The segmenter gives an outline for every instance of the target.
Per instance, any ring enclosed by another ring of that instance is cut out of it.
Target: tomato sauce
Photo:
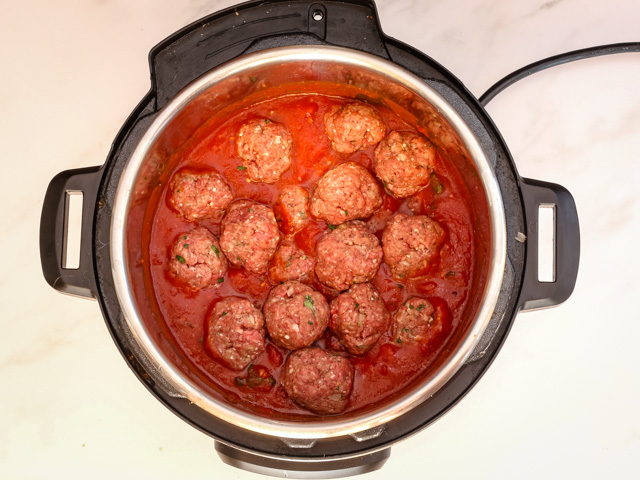
[[[348,155],[335,152],[324,132],[324,114],[335,105],[348,103],[349,99],[336,95],[301,93],[267,99],[212,118],[173,154],[142,212],[139,207],[130,219],[133,229],[141,232],[142,244],[131,248],[129,258],[145,285],[134,287],[138,300],[148,305],[161,330],[158,336],[168,338],[211,394],[251,411],[285,419],[305,419],[315,415],[295,405],[287,396],[279,382],[280,370],[289,352],[272,344],[268,337],[265,352],[254,361],[249,373],[229,370],[208,355],[203,346],[208,315],[217,300],[229,296],[246,297],[260,310],[273,286],[267,274],[257,275],[240,268],[231,267],[219,287],[193,291],[176,282],[168,273],[169,252],[176,238],[197,226],[180,217],[168,204],[169,182],[178,169],[213,169],[222,175],[233,191],[235,199],[248,198],[273,208],[282,188],[287,185],[301,185],[312,191],[315,183],[330,169],[349,160],[371,169],[374,147]],[[398,200],[387,193],[378,179],[384,204],[366,221],[371,231],[380,238],[387,222],[396,212],[427,215],[439,222],[445,231],[445,239],[438,260],[424,277],[395,281],[384,261],[373,281],[392,316],[410,296],[425,297],[434,305],[442,330],[429,344],[419,346],[397,345],[391,337],[392,326],[369,352],[361,356],[349,355],[328,329],[316,345],[349,356],[355,368],[355,380],[347,412],[367,408],[397,393],[425,373],[436,367],[454,332],[465,327],[470,306],[470,291],[481,268],[475,256],[479,239],[477,233],[478,220],[473,212],[469,193],[457,169],[439,148],[432,183],[412,197]],[[236,151],[235,136],[242,123],[257,116],[287,125],[293,140],[292,165],[275,185],[249,182]],[[287,236],[308,254],[314,255],[316,243],[330,228],[326,223],[312,218],[300,232]],[[388,130],[418,130],[409,118],[383,105],[374,105],[384,120]],[[324,294],[330,303],[335,293],[314,280],[311,285]],[[220,236],[220,222],[202,221],[200,225]]]

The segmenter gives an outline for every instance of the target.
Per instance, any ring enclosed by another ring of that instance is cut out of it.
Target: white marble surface
[[[0,22],[0,129],[3,172],[0,178],[3,223],[0,317],[0,479],[81,478],[209,478],[254,479],[262,477],[225,466],[213,451],[213,441],[178,419],[150,395],[129,370],[109,336],[96,303],[60,295],[46,284],[39,269],[38,236],[40,209],[48,181],[61,170],[102,164],[117,130],[148,89],[147,53],[157,42],[184,25],[234,1],[111,0],[42,2],[2,0]],[[522,175],[563,184],[572,192],[578,205],[582,235],[581,271],[573,297],[559,308],[519,315],[501,353],[483,379],[462,402],[436,424],[394,447],[384,469],[361,477],[373,480],[406,474],[408,478],[456,478],[495,479],[528,478],[640,478],[640,379],[637,350],[640,322],[636,301],[640,292],[638,241],[640,226],[640,54],[629,54],[580,62],[535,75],[504,92],[487,109],[506,139]],[[457,75],[477,97],[501,76],[532,61],[569,50],[611,42],[640,41],[640,4],[635,0],[431,0],[379,0],[378,7],[385,32],[431,55]]]

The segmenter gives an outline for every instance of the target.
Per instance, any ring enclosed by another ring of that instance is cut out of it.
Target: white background
[[[96,302],[63,296],[45,284],[39,263],[38,232],[43,195],[50,179],[61,170],[102,164],[119,127],[149,88],[147,54],[155,44],[184,25],[235,2],[214,0],[2,1],[0,21],[0,107],[2,258],[0,285],[0,478],[13,479],[75,478],[109,479],[114,478],[156,479],[193,478],[257,479],[262,477],[226,466],[214,453],[213,441],[176,417],[150,395],[130,371],[111,340]],[[445,479],[578,478],[640,478],[640,375],[637,368],[640,319],[636,306],[640,292],[638,242],[640,229],[640,54],[629,54],[580,62],[535,75],[503,92],[487,109],[505,138],[521,175],[562,184],[574,195],[579,210],[582,238],[580,274],[573,297],[558,308],[519,315],[502,351],[486,375],[464,400],[436,424],[394,447],[390,459],[382,470],[361,477],[368,480],[396,477]],[[574,49],[614,42],[640,41],[640,4],[634,0],[434,0],[430,1],[380,0],[378,6],[384,32],[428,54],[445,66],[478,97],[499,78],[532,61]]]

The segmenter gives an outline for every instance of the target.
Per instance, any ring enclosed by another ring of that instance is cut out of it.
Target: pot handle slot
[[[40,225],[40,256],[44,277],[51,286],[62,293],[80,297],[95,298],[97,290],[92,250],[93,232],[93,221],[95,213],[97,195],[103,171],[100,166],[62,171],[52,179],[45,194]],[[68,265],[66,261],[69,220],[69,207],[71,198],[75,194],[82,195],[82,205],[79,250],[79,260],[76,265]]]
[[[261,48],[303,44],[324,43],[357,49],[389,59],[375,5],[372,0],[322,0],[316,1],[258,0],[243,3],[217,12],[190,25],[164,40],[152,49],[149,56],[153,91],[156,97],[156,110],[162,108],[181,90],[203,74],[243,54],[256,42],[269,39]]]
[[[523,199],[527,235],[519,235],[517,240],[526,242],[526,258],[523,283],[519,298],[518,304],[523,311],[552,307],[560,304],[569,298],[575,287],[578,272],[580,248],[580,239],[578,218],[576,206],[572,196],[564,187],[556,184],[529,179],[521,179],[520,183]],[[541,207],[550,207],[554,213],[555,221],[553,227],[553,245],[551,250],[554,270],[546,281],[541,280],[539,266],[541,242],[539,237],[540,227],[539,215]]]
[[[324,479],[346,477],[370,472],[380,469],[388,459],[390,454],[390,448],[385,449],[374,452],[347,458],[334,458],[303,456],[290,456],[274,457],[239,449],[215,440],[215,447],[218,454],[224,463],[254,473],[276,477],[305,479],[320,478]]]

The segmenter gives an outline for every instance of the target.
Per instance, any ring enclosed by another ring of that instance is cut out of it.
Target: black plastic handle
[[[523,283],[518,303],[522,310],[531,310],[555,306],[560,304],[569,298],[575,287],[578,272],[580,251],[580,237],[577,210],[573,197],[565,188],[559,185],[530,179],[521,179],[520,184],[525,208],[526,234],[526,258]],[[555,205],[555,261],[556,279],[552,282],[539,282],[538,277],[538,216],[539,208],[544,205]]]
[[[388,459],[390,455],[390,449],[388,448],[347,458],[320,458],[283,456],[279,458],[275,458],[238,449],[220,442],[216,440],[215,447],[217,452],[221,459],[229,465],[258,474],[284,478],[308,479],[313,478],[341,478],[370,472],[380,469]]]
[[[96,284],[92,249],[93,233],[93,227],[98,191],[103,172],[101,167],[91,167],[61,172],[55,176],[50,183],[45,196],[42,212],[40,227],[40,253],[42,267],[45,279],[55,289],[63,293],[80,297],[95,298],[97,290]],[[67,219],[67,203],[68,193],[79,192],[83,193],[82,212],[82,219],[79,269],[69,269],[63,268],[63,260]]]
[[[152,83],[152,88],[156,93],[156,109],[160,109],[184,87],[208,71],[242,54],[256,41],[273,40],[266,48],[277,46],[294,45],[299,43],[310,44],[309,37],[323,43],[354,48],[389,59],[374,2],[370,0],[324,0],[320,1],[298,0],[262,0],[247,2],[221,11],[204,18],[180,30],[153,48],[149,55]],[[308,38],[304,42],[299,36]]]

